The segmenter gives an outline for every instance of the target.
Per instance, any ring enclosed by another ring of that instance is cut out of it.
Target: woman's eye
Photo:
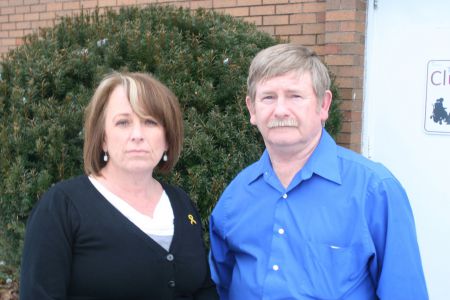
[[[125,127],[126,126],[129,124],[129,121],[124,119],[125,120],[118,120],[116,123],[117,126]]]
[[[151,119],[146,119],[145,122],[146,125],[156,125],[158,124],[155,120]]]

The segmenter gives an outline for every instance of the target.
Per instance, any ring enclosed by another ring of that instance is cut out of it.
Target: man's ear
[[[328,118],[329,116],[329,110],[331,106],[332,98],[332,94],[330,90],[326,90],[324,94],[321,105],[319,108],[319,110],[323,124]]]
[[[246,96],[246,105],[248,110],[250,114],[250,122],[252,125],[256,125],[255,106],[254,108],[255,103],[253,102],[249,96]]]

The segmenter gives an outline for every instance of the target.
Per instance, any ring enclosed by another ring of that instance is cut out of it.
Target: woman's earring
[[[104,152],[103,161],[106,162],[108,161],[108,153],[106,152]]]
[[[165,151],[162,159],[165,163],[166,162],[168,161],[168,157],[166,152]]]

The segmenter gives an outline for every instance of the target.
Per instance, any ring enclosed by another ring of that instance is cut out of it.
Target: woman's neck
[[[93,176],[97,180],[111,192],[125,201],[139,212],[148,216],[153,217],[154,210],[162,195],[163,189],[160,183],[155,179],[153,177],[151,173],[139,174],[125,174],[118,172],[111,172],[111,169],[104,168],[101,172],[100,176]]]

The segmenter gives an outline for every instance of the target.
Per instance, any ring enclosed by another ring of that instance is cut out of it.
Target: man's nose
[[[275,110],[274,112],[276,116],[286,116],[288,113],[288,102],[286,98],[284,97],[279,97],[276,102],[275,105]]]

